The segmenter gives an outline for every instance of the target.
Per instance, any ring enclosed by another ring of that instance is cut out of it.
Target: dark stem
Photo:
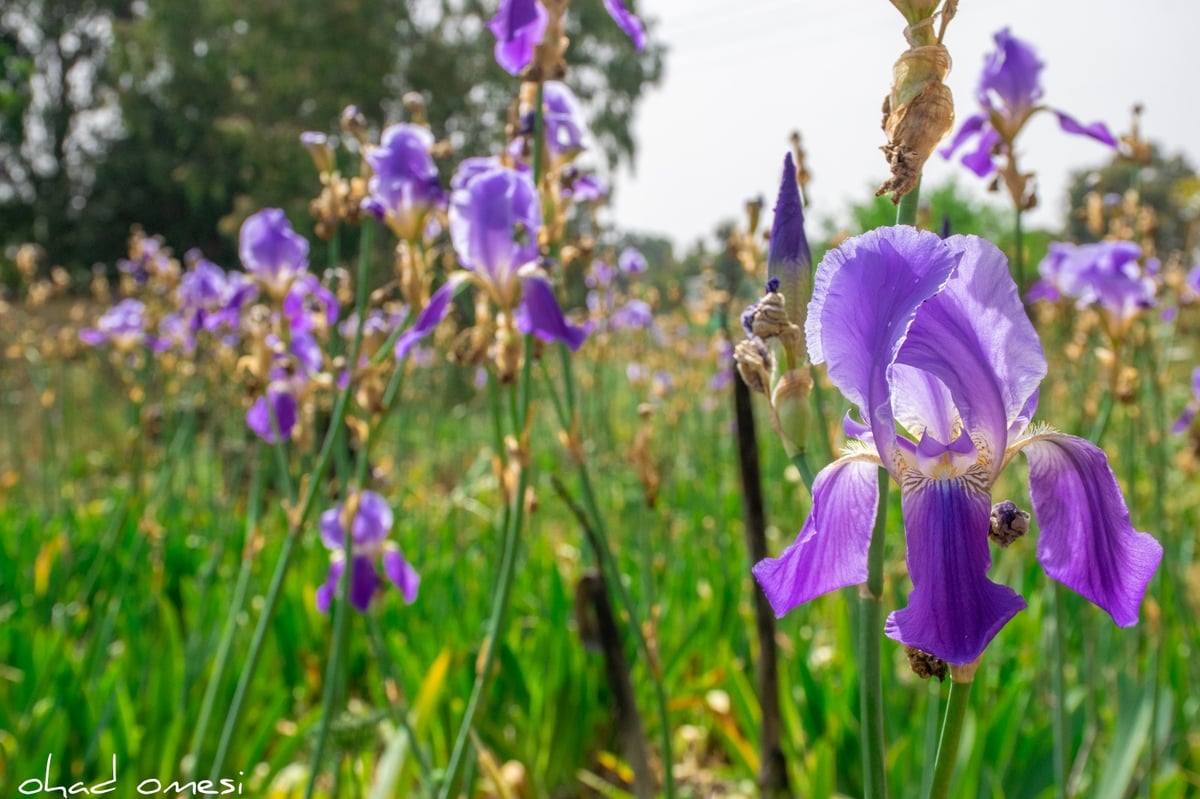
[[[763,796],[787,795],[789,791],[786,763],[781,746],[782,725],[779,698],[778,675],[778,658],[774,612],[762,589],[755,584],[754,593],[755,626],[759,647],[759,656],[756,667],[761,714],[760,744],[761,758],[758,781]],[[751,563],[757,563],[767,557],[766,522],[755,420],[751,393],[739,374],[734,381],[734,402],[740,482],[743,501],[744,535]]]

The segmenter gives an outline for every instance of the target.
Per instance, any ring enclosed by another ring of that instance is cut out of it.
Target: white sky
[[[845,219],[848,205],[868,198],[888,173],[881,151],[880,104],[890,84],[892,64],[905,47],[902,15],[886,0],[640,0],[632,4],[670,49],[662,88],[646,93],[633,128],[639,146],[635,172],[619,171],[613,219],[621,230],[665,233],[681,248],[702,237],[708,239],[720,219],[741,218],[743,201],[761,193],[772,208],[790,130],[800,129],[811,174],[809,217]],[[1200,92],[1196,54],[1200,47],[1200,0],[961,0],[958,14],[947,30],[946,43],[955,64],[947,82],[954,93],[959,123],[975,110],[974,90],[994,33],[1005,26],[1035,47],[1043,61],[1044,102],[1072,114],[1084,124],[1101,119],[1117,134],[1128,131],[1132,104],[1144,103],[1143,134],[1164,146],[1165,154],[1183,153],[1194,167],[1200,167]],[[1063,133],[1050,114],[1035,116],[1018,141],[1023,171],[1037,171],[1041,206],[1033,212],[1032,223],[1059,227],[1070,170],[1103,164],[1110,151],[1089,139]],[[958,174],[960,185],[983,191],[987,182],[935,154],[926,165],[926,186]]]

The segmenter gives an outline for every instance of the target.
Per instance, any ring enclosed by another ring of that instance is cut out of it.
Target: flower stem
[[[510,499],[502,556],[485,637],[483,653],[457,734],[449,763],[446,768],[438,795],[442,799],[449,799],[453,794],[454,783],[463,766],[463,762],[470,740],[473,719],[487,683],[503,633],[515,570],[516,558],[525,505],[524,500],[528,485],[529,469],[524,465],[519,471],[516,489]],[[526,400],[517,415],[515,435],[520,436],[528,415],[529,384],[531,373],[528,367],[533,357],[533,336],[526,336],[524,352],[525,364],[520,376],[519,396]]]
[[[189,770],[189,782],[198,774],[197,766],[201,747],[208,730],[219,687],[230,659],[237,618],[244,606],[254,561],[255,541],[262,502],[264,468],[258,458],[254,458],[255,465],[251,472],[250,494],[243,546],[242,561],[229,610],[219,642],[213,671],[205,690],[197,723],[189,749],[192,760]]]
[[[897,208],[897,224],[915,226],[919,207],[919,199],[921,183],[919,178],[918,182],[910,192],[902,197]]]
[[[621,578],[620,570],[609,543],[607,528],[597,502],[586,461],[576,458],[576,466],[581,489],[581,498],[595,534],[595,541],[602,571],[606,573],[608,583],[615,587],[621,606],[627,617],[639,651],[650,673],[655,691],[663,765],[663,795],[669,799],[675,797],[669,704],[658,659],[651,650],[641,625],[637,623],[636,607],[628,590]],[[561,415],[559,420],[564,430],[573,431],[572,421],[575,417],[574,394],[570,387],[573,381],[571,355],[564,343],[558,346],[567,402],[566,416]],[[556,403],[556,408],[562,409],[561,404]]]
[[[950,794],[950,784],[957,758],[962,729],[969,704],[969,697],[973,682],[954,680],[951,684],[948,703],[938,747],[933,783],[930,793],[930,799],[946,799]]]
[[[875,523],[868,551],[868,581],[860,587],[859,612],[860,658],[860,702],[865,794],[868,799],[886,799],[887,795],[881,660],[881,642],[884,539],[887,522],[887,512],[890,477],[886,470],[879,470],[879,496]]]
[[[1054,619],[1052,685],[1054,698],[1053,703],[1052,729],[1053,743],[1053,768],[1055,779],[1055,789],[1054,794],[1057,799],[1065,799],[1067,792],[1069,748],[1066,703],[1065,669],[1066,645],[1065,613],[1063,587],[1058,582],[1052,581],[1052,603]]]
[[[1025,278],[1024,240],[1023,221],[1023,210],[1018,206],[1015,211],[1014,234],[1014,253],[1015,277],[1018,291],[1023,293],[1026,287]]]

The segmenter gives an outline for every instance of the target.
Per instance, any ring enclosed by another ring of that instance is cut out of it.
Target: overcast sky
[[[640,0],[632,4],[669,48],[664,82],[645,96],[634,127],[639,151],[634,171],[620,171],[613,215],[619,229],[667,233],[679,248],[710,234],[718,221],[740,215],[744,199],[763,193],[772,206],[790,130],[801,130],[812,176],[809,216],[845,218],[845,208],[870,196],[886,175],[879,107],[890,83],[891,65],[905,47],[902,16],[885,0]],[[1128,131],[1131,105],[1144,103],[1143,132],[1171,154],[1183,153],[1194,167],[1200,164],[1200,103],[1195,53],[1200,45],[1200,0],[961,0],[958,15],[947,29],[946,42],[954,63],[948,82],[954,94],[959,122],[975,111],[974,90],[994,33],[1005,26],[1035,46],[1046,66],[1042,74],[1045,103],[1071,113],[1085,123],[1102,119],[1117,134]],[[1069,171],[1104,163],[1110,152],[1088,139],[1064,134],[1049,114],[1036,116],[1018,140],[1023,170],[1037,171],[1041,207],[1034,212],[1033,223],[1056,226],[1063,215]],[[951,175],[983,194],[986,182],[935,154],[926,167],[926,182],[938,184]]]

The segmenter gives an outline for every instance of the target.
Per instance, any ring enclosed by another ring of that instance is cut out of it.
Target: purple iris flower
[[[338,319],[339,309],[336,297],[333,292],[322,284],[314,274],[306,273],[297,277],[292,283],[283,301],[282,310],[293,332],[313,330],[317,326],[334,325]]]
[[[510,74],[518,75],[528,67],[533,59],[535,49],[542,41],[549,22],[549,13],[539,0],[501,0],[498,11],[488,24],[488,28],[496,38],[494,53],[497,63]],[[628,35],[639,52],[645,47],[644,27],[641,22],[627,7],[623,0],[604,0],[605,8],[621,30]]]
[[[239,255],[246,269],[266,290],[273,297],[280,301],[285,296],[293,280],[307,270],[309,246],[307,240],[295,232],[281,209],[266,208],[248,217],[242,225],[239,236]]]
[[[371,196],[383,206],[386,221],[399,238],[406,241],[414,241],[420,238],[424,231],[426,217],[429,211],[445,205],[445,197],[430,150],[434,143],[434,136],[427,128],[409,123],[389,125],[383,132],[380,145],[367,153],[366,159],[375,173],[368,185]]]
[[[131,298],[122,300],[107,311],[98,319],[96,328],[84,328],[79,334],[81,341],[90,346],[98,346],[106,342],[111,343],[119,350],[128,350],[144,341],[146,337],[146,309],[143,302]]]
[[[537,265],[541,214],[538,195],[528,174],[502,167],[481,170],[472,164],[467,175],[455,175],[451,184],[459,186],[450,197],[449,219],[452,244],[466,272],[455,273],[435,292],[410,329],[397,339],[395,352],[398,359],[406,357],[414,346],[432,331],[449,312],[453,297],[467,280],[481,288],[502,312],[511,313],[519,332],[533,334],[545,341],[560,341],[577,351],[586,338],[589,330],[566,321],[547,276]]]
[[[976,139],[976,147],[962,158],[963,163],[980,177],[986,177],[997,169],[992,157],[1000,145],[1011,148],[1016,136],[1027,121],[1037,111],[1048,110],[1054,113],[1064,131],[1089,137],[1112,148],[1117,148],[1117,141],[1104,125],[1098,122],[1085,126],[1067,113],[1038,104],[1044,94],[1039,77],[1044,65],[1030,45],[1012,36],[1006,27],[993,36],[997,49],[987,57],[976,95],[982,110],[967,118],[951,143],[940,152],[947,160],[971,139]]]
[[[618,255],[618,269],[623,273],[629,275],[640,275],[645,273],[648,269],[648,264],[644,255],[637,249],[633,247],[627,247]]]
[[[941,237],[909,227],[889,227],[852,238],[826,256],[817,269],[806,324],[811,362],[827,364],[828,376],[858,409],[862,422],[848,416],[844,427],[859,443],[819,473],[814,483],[812,511],[795,542],[778,557],[757,563],[753,572],[779,615],[828,591],[864,581],[878,495],[877,468],[883,465],[900,486],[912,589],[906,607],[890,614],[884,632],[892,638],[956,665],[974,662],[1006,622],[1026,605],[1012,589],[988,580],[991,490],[1003,466],[1020,450],[1028,459],[1031,503],[1040,525],[1037,557],[1047,574],[1107,611],[1120,627],[1135,624],[1143,594],[1161,559],[1162,548],[1150,535],[1135,531],[1105,454],[1091,442],[1030,424],[1047,365],[1036,333],[1025,313],[1003,254],[993,245],[974,236]]]
[[[245,419],[248,428],[266,442],[272,444],[290,440],[297,419],[298,403],[290,385],[284,381],[273,381],[268,387],[266,392],[256,400],[247,412]]]
[[[575,95],[566,84],[559,81],[546,81],[543,85],[543,94],[545,138],[547,148],[552,157],[561,164],[570,161],[584,149],[584,141],[588,134],[588,130],[584,117],[583,109]]]
[[[1142,250],[1138,244],[1128,241],[1102,241],[1094,244],[1077,245],[1063,242],[1051,242],[1046,256],[1038,267],[1042,279],[1029,291],[1029,298],[1055,300],[1063,296],[1074,298],[1081,307],[1096,305],[1107,311],[1118,326],[1125,324],[1143,310],[1155,304],[1156,284],[1152,276],[1159,269],[1156,260],[1151,258],[1145,269],[1141,264]]]
[[[588,203],[602,201],[608,197],[611,188],[603,179],[593,174],[580,172],[569,164],[561,170],[562,180],[562,194],[564,198],[576,203]]]
[[[397,545],[387,539],[394,520],[392,509],[384,498],[372,491],[364,491],[358,495],[357,511],[350,522],[351,552],[351,569],[349,591],[350,604],[359,611],[365,613],[376,594],[385,587],[375,564],[382,560],[384,575],[400,592],[409,605],[417,598],[420,576],[404,557]],[[331,563],[326,582],[316,591],[316,606],[322,614],[329,610],[345,568],[346,559],[344,518],[347,509],[343,503],[321,514],[319,525],[322,542],[331,552]]]
[[[1188,405],[1171,427],[1171,433],[1176,434],[1182,433],[1190,427],[1200,405],[1200,366],[1193,370],[1191,379],[1192,385],[1192,398]]]
[[[654,323],[653,311],[647,302],[633,298],[612,312],[609,319],[609,327],[614,330],[644,330],[653,327]]]

